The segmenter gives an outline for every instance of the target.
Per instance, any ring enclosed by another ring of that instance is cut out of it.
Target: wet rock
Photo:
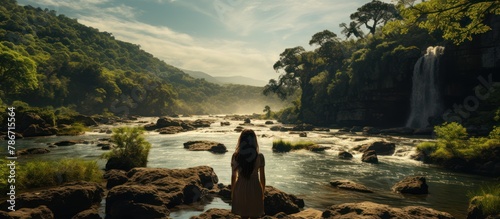
[[[28,149],[23,149],[16,151],[16,155],[18,156],[25,155],[42,154],[49,153],[50,151],[49,149],[45,148],[30,148]]]
[[[378,158],[376,152],[374,150],[371,150],[364,152],[362,156],[362,162],[371,163],[375,164],[378,163]]]
[[[422,176],[410,176],[395,184],[392,188],[392,190],[399,193],[410,194],[428,194],[428,186],[426,183],[426,178]]]
[[[273,126],[269,128],[271,129],[269,130],[274,131],[280,131],[280,130],[282,126]]]
[[[184,128],[181,126],[168,126],[170,127],[165,127],[161,128],[158,130],[159,134],[176,134],[184,131]]]
[[[350,128],[346,127],[342,127],[344,128],[341,128],[337,131],[340,132],[350,132]]]
[[[344,151],[340,152],[339,151],[338,157],[341,159],[352,159],[353,157],[353,155],[351,153]]]
[[[241,126],[237,126],[234,130],[236,132],[242,132],[244,129],[245,128]]]
[[[266,126],[267,125],[271,125],[275,123],[272,121],[265,121]]]
[[[227,149],[225,145],[221,143],[210,141],[189,141],[185,143],[184,144],[184,148],[185,148],[191,151],[209,151],[215,153],[223,153],[227,152]]]
[[[313,128],[313,131],[330,132],[330,129],[328,128]]]
[[[353,133],[360,132],[364,131],[363,130],[363,128],[359,126],[353,126],[349,131]]]
[[[72,183],[68,183],[54,188],[45,189],[34,192],[26,192],[21,194],[16,197],[16,208],[36,208],[42,205],[47,206],[53,214],[55,218],[70,218],[80,212],[89,209],[93,206],[100,204],[104,191],[99,183],[89,182],[76,182]],[[0,206],[4,209],[7,209],[8,203],[4,201]]]
[[[314,127],[313,125],[307,124],[301,124],[294,126],[292,129],[292,131],[313,131]]]
[[[405,127],[399,127],[395,128],[392,128],[379,130],[381,134],[394,135],[412,135],[414,133],[414,129],[413,128]]]
[[[197,120],[193,121],[195,122],[190,123],[190,125],[196,128],[205,127],[210,127],[212,122],[209,120],[203,120],[199,119]]]
[[[16,209],[16,211],[4,212],[6,211],[0,211],[0,218],[11,219],[29,219],[33,218],[40,219],[53,219],[54,215],[50,209],[46,206],[42,205],[34,208],[26,208]]]
[[[152,131],[156,129],[157,129],[157,128],[156,124],[152,123],[148,124],[147,124],[142,127],[147,131]]]
[[[387,205],[370,202],[363,202],[359,203],[346,203],[332,206],[322,213],[322,217],[325,219],[344,218],[371,218],[375,219],[396,218],[418,219],[422,218],[431,219],[453,219],[454,217],[448,213],[438,211],[433,209],[417,206],[412,206],[400,208],[391,207]]]
[[[330,149],[330,147],[326,146],[316,145],[318,144],[314,144],[309,146],[306,148],[310,151],[315,152],[320,152],[324,151],[328,149]]]
[[[95,208],[88,209],[81,212],[80,212],[71,218],[72,219],[101,219],[103,218],[99,215],[99,211],[98,208],[95,207]]]
[[[364,134],[373,135],[380,134],[380,129],[373,127],[372,127],[366,126],[368,127],[363,127],[363,130],[362,130]]]
[[[239,216],[232,213],[231,214],[231,210],[227,209],[224,209],[212,208],[203,213],[198,216],[194,216],[190,218],[193,219],[215,219],[213,218],[227,219],[240,218]]]
[[[160,129],[165,127],[176,126],[181,126],[182,122],[183,121],[178,120],[170,119],[172,118],[163,117],[161,118],[159,118],[156,123],[156,128]]]
[[[106,218],[112,219],[131,218],[166,218],[170,213],[167,207],[166,202],[162,197],[158,196],[159,190],[152,186],[140,185],[121,185],[113,188],[109,191],[106,200]]]
[[[104,177],[107,181],[106,188],[109,189],[110,189],[116,186],[124,184],[128,181],[128,178],[126,174],[126,171],[122,170],[114,169],[110,169],[112,170],[108,170],[104,175]]]
[[[61,141],[54,143],[54,145],[59,146],[69,146],[74,145],[80,143],[80,141],[74,140],[63,140],[65,141]]]
[[[251,123],[251,122],[250,118],[245,118],[244,121],[244,123],[248,123],[247,124]]]
[[[222,126],[229,126],[231,123],[227,121],[221,121],[220,124]]]
[[[208,193],[208,189],[212,189],[218,182],[218,178],[212,168],[207,166],[201,166],[192,168],[182,169],[149,168],[135,168],[127,172],[128,182],[120,186],[128,186],[132,185],[147,186],[158,190],[157,196],[163,200],[165,205],[169,208],[182,204],[190,203],[198,201],[204,198]]]
[[[26,137],[45,136],[56,135],[57,133],[57,128],[53,127],[43,127],[37,124],[30,124],[23,132],[23,136]]]
[[[39,127],[45,127],[46,123],[47,124],[45,120],[41,118],[38,114],[31,112],[26,112],[28,113],[24,113],[21,118],[19,123],[19,127],[15,127],[18,128],[19,128],[19,130],[23,131],[25,130],[32,125],[36,125]]]
[[[394,154],[395,150],[395,143],[393,143],[382,141],[378,141],[368,144],[360,145],[362,146],[357,148],[359,148],[358,151],[363,152],[373,150],[375,151],[377,155],[390,155]]]
[[[299,132],[299,137],[307,137],[307,133],[305,132],[301,132],[300,134]]]
[[[369,189],[365,186],[358,183],[353,182],[348,180],[335,180],[330,182],[330,185],[337,188],[347,190],[360,192],[365,193],[373,193],[373,191]]]
[[[287,194],[271,186],[266,186],[264,203],[265,213],[267,215],[274,215],[281,212],[288,214],[291,214],[300,212],[300,208],[304,208],[304,203],[303,199],[298,199],[295,195]]]

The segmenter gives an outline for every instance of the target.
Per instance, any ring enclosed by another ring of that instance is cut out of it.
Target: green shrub
[[[279,139],[274,141],[273,142],[272,150],[276,152],[288,152],[292,150],[296,150],[305,149],[315,144],[312,142],[304,141],[294,142],[284,141],[283,139]]]
[[[492,154],[487,152],[492,150],[492,148],[500,146],[500,128],[496,127],[493,129],[488,138],[483,137],[475,138],[475,137],[467,139],[467,133],[464,127],[457,123],[453,122],[454,123],[445,123],[441,126],[436,126],[435,131],[437,135],[437,142],[424,142],[417,145],[417,150],[423,152],[432,159],[440,161],[447,160],[454,158],[461,158],[466,160],[477,159],[481,160],[488,159],[484,154]]]
[[[476,205],[482,212],[484,216],[492,215],[496,215],[500,214],[500,184],[489,186],[483,186],[479,189],[477,191],[471,192],[468,195],[470,199],[470,204]]]
[[[70,126],[63,128],[59,129],[59,130],[57,133],[57,135],[68,135],[73,136],[85,134],[86,131],[88,131],[90,130],[81,123],[75,123]]]
[[[285,141],[281,139],[273,141],[273,143],[272,150],[276,152],[287,152],[291,151],[292,147],[292,146],[291,142]]]
[[[143,135],[144,131],[142,128],[134,127],[122,127],[113,129],[112,141],[117,145],[113,150],[108,153],[104,154],[104,157],[108,159],[108,161],[106,165],[106,169],[121,169],[127,171],[135,167],[146,167],[147,163],[148,154],[151,147],[150,143],[146,141]]]
[[[89,161],[78,159],[62,159],[64,160],[52,161],[32,161],[22,164],[18,164],[18,173],[16,181],[16,188],[23,189],[27,189],[59,185],[67,182],[80,181],[89,181],[98,182],[102,181],[102,172],[95,161]]]

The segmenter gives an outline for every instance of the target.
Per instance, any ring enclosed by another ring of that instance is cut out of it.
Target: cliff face
[[[492,27],[491,31],[477,36],[471,41],[457,46],[450,43],[445,46],[444,54],[439,58],[440,72],[439,85],[444,107],[443,112],[434,119],[435,124],[445,121],[462,121],[467,118],[477,116],[479,110],[492,110],[499,107],[484,100],[483,96],[491,94],[493,82],[500,82],[500,16],[492,16],[485,21]],[[331,123],[347,126],[352,125],[366,125],[384,127],[404,126],[410,113],[410,103],[412,88],[412,77],[414,65],[420,56],[424,54],[427,47],[432,45],[424,45],[420,48],[408,51],[403,55],[393,55],[389,60],[383,61],[372,67],[372,71],[361,78],[357,83],[351,84],[349,95],[345,98],[337,100],[330,113]],[[483,90],[476,91],[475,86],[483,86]]]
[[[486,100],[486,97],[492,96],[494,91],[493,85],[500,81],[500,16],[490,16],[487,21],[492,30],[477,36],[472,41],[464,43],[458,46],[451,44],[447,45],[442,60],[442,87],[442,91],[445,108],[442,119],[446,121],[452,121],[456,120],[461,122],[470,117],[477,116],[480,111],[491,111],[498,107]]]

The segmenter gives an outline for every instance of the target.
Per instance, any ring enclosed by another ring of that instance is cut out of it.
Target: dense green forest
[[[262,88],[242,85],[218,85],[199,79],[194,79],[177,68],[167,64],[145,51],[141,50],[140,46],[118,40],[110,33],[80,24],[75,20],[52,10],[18,5],[15,0],[5,0],[0,7],[0,105],[11,105],[15,101],[22,101],[36,107],[66,107],[88,115],[94,114],[111,113],[116,115],[133,114],[146,116],[176,114],[240,113],[259,112],[267,105],[277,110],[286,104],[275,97],[267,97],[261,94]]]
[[[426,1],[418,4],[414,1],[402,0],[394,4],[374,0],[359,8],[350,15],[351,24],[341,23],[341,36],[326,29],[312,36],[308,44],[317,48],[308,52],[301,46],[285,49],[273,67],[280,75],[279,80],[270,80],[264,91],[265,94],[275,93],[285,99],[297,89],[301,90],[301,95],[293,107],[286,109],[280,118],[291,122],[295,121],[319,124],[393,126],[403,126],[409,114],[413,69],[416,62],[425,52],[428,46],[444,46],[453,50],[463,43],[469,43],[469,47],[475,48],[480,43],[474,43],[474,37],[492,30],[485,21],[495,15],[500,14],[500,2],[491,0],[483,1]],[[495,112],[500,102],[492,97],[500,95],[490,95],[489,99],[482,102],[481,108],[466,116],[475,120],[476,124],[491,124]],[[455,72],[443,73],[443,82],[452,79],[462,84],[468,84],[478,76],[481,70],[476,68],[478,75],[462,76]],[[468,90],[466,94],[458,97],[456,101],[463,101],[473,87],[464,87],[459,91]],[[444,121],[438,117],[433,125],[440,124]],[[478,115],[488,115],[477,120]],[[497,66],[488,73],[494,73]],[[464,48],[461,53],[468,52]],[[443,88],[443,94],[447,89]]]

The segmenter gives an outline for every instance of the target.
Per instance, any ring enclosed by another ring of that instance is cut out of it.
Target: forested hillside
[[[213,84],[200,79],[194,79],[177,68],[167,64],[145,51],[141,50],[140,46],[114,39],[113,33],[101,32],[94,28],[82,25],[76,20],[51,10],[18,5],[15,0],[4,0],[0,8],[0,104],[10,104],[14,101],[23,101],[32,106],[71,107],[83,114],[110,113],[116,114],[161,115],[176,113],[191,114],[222,113],[231,113],[238,109],[242,112],[255,112],[256,108],[263,109],[265,105],[272,105],[275,109],[285,104],[276,98],[261,95],[262,88],[236,85],[224,86]]]

